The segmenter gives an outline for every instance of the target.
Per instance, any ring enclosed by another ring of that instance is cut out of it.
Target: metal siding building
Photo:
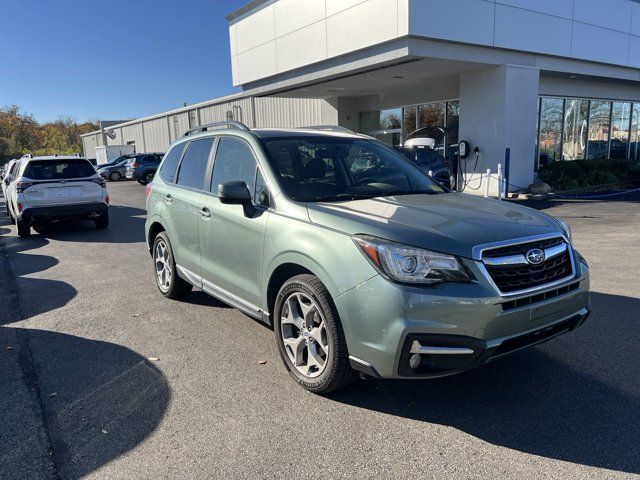
[[[244,123],[251,127],[294,127],[324,124],[338,124],[337,110],[332,103],[323,99],[309,99],[274,97],[256,98],[240,94],[209,101],[108,127],[82,136],[84,155],[88,158],[95,159],[95,147],[104,145],[103,140],[109,145],[134,144],[137,153],[156,152],[166,152],[171,143],[183,136],[188,129],[199,125],[233,119]],[[110,138],[107,132],[115,138]]]

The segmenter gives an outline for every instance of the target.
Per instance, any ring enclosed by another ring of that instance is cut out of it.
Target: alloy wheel
[[[170,264],[169,251],[167,246],[163,240],[159,240],[156,245],[154,252],[154,259],[156,274],[158,285],[162,292],[166,292],[170,289],[172,280],[172,269]]]
[[[288,358],[299,373],[309,378],[317,377],[324,371],[330,354],[326,326],[321,310],[315,301],[307,294],[300,292],[294,292],[289,295],[283,304],[281,316],[281,336]]]

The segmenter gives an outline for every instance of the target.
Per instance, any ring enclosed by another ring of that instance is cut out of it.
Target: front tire
[[[116,182],[121,180],[122,178],[121,174],[118,172],[112,172],[109,176],[110,181]]]
[[[274,332],[281,357],[285,365],[296,382],[313,393],[326,394],[339,389],[353,382],[357,375],[350,366],[346,342],[340,321],[331,297],[326,288],[317,277],[309,274],[295,276],[284,283],[276,299],[274,313]]]
[[[180,299],[186,297],[192,290],[193,286],[184,280],[178,275],[170,241],[166,233],[161,231],[155,238],[152,251],[154,264],[154,270],[156,281],[158,288],[163,295],[170,299]]]
[[[29,237],[31,234],[31,226],[29,221],[25,220],[16,220],[17,228],[17,232],[19,237]]]

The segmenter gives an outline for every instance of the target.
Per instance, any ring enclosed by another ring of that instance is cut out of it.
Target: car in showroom
[[[132,156],[126,155],[120,157],[112,162],[108,164],[100,165],[96,167],[96,171],[100,174],[100,176],[106,180],[112,181],[114,182],[122,180],[126,178],[126,168],[127,164],[131,157]]]
[[[85,158],[74,156],[59,156],[53,155],[21,159],[6,189],[6,198],[8,213],[12,221],[17,227],[17,232],[20,237],[29,237],[33,225],[75,218],[84,218],[92,220],[98,229],[106,229],[109,224],[109,196],[104,179],[97,174],[91,163]]]
[[[590,315],[589,266],[572,245],[570,226],[546,214],[519,205],[447,191],[398,152],[371,137],[351,133],[305,129],[251,129],[237,122],[222,122],[193,129],[171,146],[152,185],[147,186],[146,238],[153,265],[153,277],[162,296],[174,299],[184,298],[194,286],[273,327],[276,344],[284,364],[295,381],[312,392],[324,394],[348,385],[359,374],[388,379],[427,379],[460,373],[578,328]]]
[[[163,155],[162,153],[147,153],[145,154],[136,154],[129,159],[126,164],[126,179],[136,179],[140,184],[145,185],[153,181],[155,174],[162,159]]]

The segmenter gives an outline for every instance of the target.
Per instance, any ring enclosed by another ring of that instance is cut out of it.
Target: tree
[[[98,123],[89,121],[79,124],[73,117],[60,116],[57,121],[39,124],[30,114],[22,113],[17,105],[0,107],[0,164],[28,153],[37,154],[74,154],[82,151],[81,135],[99,129]]]

